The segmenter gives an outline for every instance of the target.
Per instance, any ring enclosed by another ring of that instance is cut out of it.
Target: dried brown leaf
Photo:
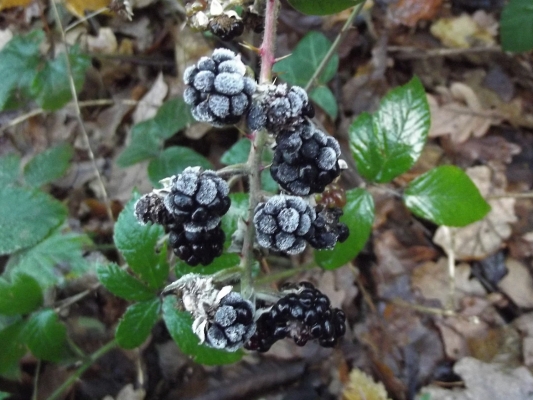
[[[413,27],[421,20],[432,20],[436,15],[442,4],[442,0],[400,0],[389,7],[388,17],[394,24],[401,24]]]
[[[163,74],[160,72],[151,89],[143,96],[133,115],[133,120],[135,124],[153,117],[156,115],[157,111],[161,106],[168,93],[168,86],[163,78]]]
[[[533,279],[529,270],[525,265],[513,259],[506,259],[506,266],[508,270],[508,274],[500,281],[498,285],[501,290],[505,293],[519,306],[525,308],[533,308]]]
[[[350,372],[349,379],[350,379],[343,392],[343,400],[390,400],[384,386],[381,382],[376,382],[369,376],[359,369],[355,369]]]
[[[457,17],[445,18],[440,19],[433,23],[430,29],[431,33],[436,37],[440,39],[445,46],[453,48],[469,48],[474,45],[479,44],[486,46],[493,46],[495,43],[495,38],[494,25],[489,22],[488,18],[490,18],[487,14],[483,12],[484,14],[477,14],[475,19],[471,16],[467,14],[463,14]]]

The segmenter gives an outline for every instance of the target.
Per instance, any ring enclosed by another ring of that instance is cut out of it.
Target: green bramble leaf
[[[294,0],[288,0],[292,7],[304,14],[313,15],[326,15],[335,14],[340,12],[344,10],[362,3],[363,0]]]
[[[279,74],[280,78],[291,84],[304,87],[312,77],[314,72],[325,57],[332,44],[322,33],[314,31],[307,34],[298,44],[290,56],[276,63],[273,68],[273,71]],[[328,83],[334,76],[338,69],[339,59],[336,53],[328,63],[317,80],[319,85]],[[314,2],[310,2],[306,0],[309,4]]]
[[[161,303],[158,297],[153,299],[137,303],[129,306],[118,324],[115,337],[118,344],[122,347],[128,349],[132,349],[141,345],[148,337],[152,329],[159,317],[159,312]]]
[[[464,171],[457,167],[448,165],[435,168],[418,177],[409,184],[404,193],[404,201],[406,205],[414,214],[440,225],[461,227],[482,219],[490,210],[490,205],[484,200],[476,186]]]
[[[338,243],[333,250],[329,250],[315,251],[315,259],[318,265],[328,270],[339,268],[354,259],[363,248],[367,241],[371,232],[375,214],[373,198],[366,190],[360,188],[347,191],[347,203],[343,209],[344,213],[340,220],[347,225],[350,231],[348,239],[343,243]]]
[[[166,258],[167,251],[167,247],[163,246],[158,252],[157,247],[159,239],[164,233],[163,227],[158,225],[141,225],[134,216],[134,205],[140,196],[136,193],[133,198],[127,204],[119,216],[115,226],[114,237],[115,244],[124,257],[133,272],[149,285],[150,289],[160,289],[164,284],[168,276],[169,268]]]
[[[4,278],[0,278],[0,314],[10,316],[27,314],[33,311],[42,305],[43,301],[43,296],[41,288],[36,280],[30,276],[23,274],[19,274],[12,277],[11,282],[7,282]]]
[[[55,180],[63,176],[69,167],[69,163],[74,154],[73,148],[68,144],[65,143],[48,149],[43,152],[36,155],[29,163],[25,165],[23,172],[25,182],[29,185],[34,187],[38,187]]]
[[[181,173],[186,168],[192,166],[199,166],[205,169],[212,169],[213,167],[211,163],[203,156],[191,149],[187,147],[174,146],[166,149],[156,158],[151,161],[148,167],[148,174],[153,186],[157,187],[161,187],[159,180]]]
[[[70,85],[69,72],[67,65],[66,53],[62,52],[55,59],[47,61],[42,69],[35,76],[31,86],[31,93],[36,102],[45,110],[53,111],[61,108],[69,102],[72,98],[72,93]],[[91,63],[90,57],[81,53],[78,45],[70,48],[69,57],[74,84],[77,94],[82,90],[86,72]]]
[[[229,268],[239,265],[240,258],[237,254],[231,253],[224,253],[219,257],[215,258],[213,262],[207,266],[200,266],[192,267],[187,264],[181,260],[176,263],[175,270],[176,277],[179,278],[187,274],[191,273],[203,275],[211,275],[215,273],[223,270]]]
[[[157,137],[164,140],[168,139],[178,132],[186,127],[195,121],[190,111],[190,107],[185,103],[182,97],[176,97],[165,102],[160,108],[154,118],[158,126],[158,130]]]
[[[2,76],[2,82],[0,85],[0,111],[16,108],[24,104],[29,95],[29,88],[35,77],[40,63],[39,47],[45,36],[44,30],[36,30],[21,36],[16,36],[7,43],[0,53],[0,76]]]
[[[45,309],[33,314],[28,321],[23,332],[23,336],[28,346],[35,357],[48,361],[57,362],[61,360],[66,354],[66,328],[64,324],[59,321],[56,313],[50,309]]]
[[[510,0],[503,10],[501,15],[500,26],[500,32],[502,48],[506,51],[519,52],[525,52],[533,49],[533,2],[530,0]]]
[[[157,294],[143,283],[115,264],[111,264],[106,266],[98,266],[96,271],[99,280],[105,288],[115,295],[129,301],[143,301],[153,299]]]
[[[319,86],[312,90],[310,94],[310,98],[318,105],[334,120],[338,117],[338,109],[337,100],[334,95],[331,91],[327,86]]]
[[[64,282],[64,275],[68,273],[72,277],[80,276],[89,269],[89,264],[83,256],[83,248],[91,243],[87,236],[74,233],[63,233],[56,231],[34,246],[24,250],[20,250],[11,255],[6,267],[5,274],[11,276],[21,273],[31,276],[39,283],[42,288],[47,288]]]
[[[65,207],[60,203],[48,195],[38,190],[7,186],[0,188],[0,226],[5,228],[0,231],[0,254],[8,254],[20,249],[33,246],[45,237],[65,220],[67,212]]]
[[[231,243],[231,237],[233,233],[237,231],[239,219],[246,219],[248,210],[249,202],[249,195],[246,193],[230,193],[229,196],[231,200],[231,204],[230,208],[226,214],[222,218],[222,228],[226,235],[226,247]]]
[[[6,392],[0,391],[0,400],[4,400],[9,398],[9,397],[13,395],[11,394]]]
[[[386,183],[390,181],[399,175],[409,170],[415,163],[419,157],[426,142],[430,124],[430,112],[423,85],[418,78],[414,77],[410,82],[389,92],[381,101],[379,110],[375,114],[362,113],[352,124],[349,129],[350,145],[359,173],[372,182]]]
[[[26,353],[27,349],[22,333],[27,322],[20,320],[0,330],[0,342],[2,345],[2,351],[0,351],[0,376],[10,379],[16,379],[20,378],[19,360]]]
[[[193,356],[195,361],[201,364],[208,365],[221,365],[233,363],[239,361],[243,356],[243,351],[231,352],[227,352],[222,350],[214,349],[199,344],[199,339],[192,331],[192,325],[193,321],[191,316],[188,312],[178,311],[176,304],[176,298],[173,296],[167,296],[163,302],[163,318],[171,336],[183,353]]]
[[[19,155],[13,154],[8,154],[0,158],[0,187],[1,187],[15,183],[18,180],[20,172],[20,163],[21,159]]]

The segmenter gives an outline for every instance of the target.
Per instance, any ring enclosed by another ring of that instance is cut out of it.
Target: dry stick
[[[486,200],[490,200],[506,198],[511,198],[524,199],[533,198],[533,192],[526,192],[522,193],[506,193],[493,195],[489,195],[485,197]]]
[[[56,22],[61,32],[63,43],[65,47],[65,56],[69,82],[76,113],[84,141],[88,150],[89,157],[96,175],[100,188],[108,216],[112,224],[114,224],[114,220],[107,192],[99,170],[97,166],[94,154],[90,145],[89,139],[81,113],[81,109],[79,103],[72,71],[72,66],[69,57],[69,47],[66,39],[66,35],[62,25],[61,19],[55,1],[51,1],[54,12]]]
[[[330,48],[324,58],[321,62],[318,67],[314,72],[312,76],[307,83],[304,89],[308,92],[315,85],[317,80],[319,76],[323,71],[337,50],[340,44],[344,38],[347,34],[354,21],[360,13],[364,6],[367,0],[363,0],[360,4],[356,6],[347,20]]]
[[[454,301],[455,293],[455,253],[454,249],[455,243],[455,237],[453,233],[448,226],[443,226],[443,232],[446,237],[449,244],[449,247],[446,252],[448,257],[448,269],[449,289],[448,300],[446,305],[446,309],[451,311],[455,310],[455,299]]]
[[[253,222],[253,217],[255,209],[258,203],[261,192],[261,169],[263,149],[267,141],[267,133],[265,129],[261,129],[255,133],[247,163],[250,171],[249,180],[249,205],[247,218],[248,224],[244,237],[243,246],[240,265],[242,269],[241,278],[241,294],[246,299],[250,299],[253,295],[253,286],[252,269],[254,258],[253,249],[254,245],[255,233]],[[267,84],[271,82],[272,68],[275,61],[275,50],[276,28],[277,19],[279,8],[279,0],[267,0],[266,4],[264,37],[260,50],[261,59],[260,84]]]
[[[73,384],[77,379],[81,377],[86,370],[95,362],[101,357],[116,346],[115,340],[112,340],[89,356],[87,360],[77,369],[75,373],[68,378],[60,387],[56,389],[48,399],[49,400],[55,400],[61,397],[61,394]]]

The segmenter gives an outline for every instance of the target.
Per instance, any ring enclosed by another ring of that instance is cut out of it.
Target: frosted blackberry
[[[253,131],[265,128],[270,132],[275,134],[285,129],[289,129],[295,125],[300,124],[304,117],[314,117],[314,109],[308,98],[306,91],[302,87],[294,86],[289,89],[285,83],[280,85],[271,85],[259,88],[259,95],[252,106],[247,116],[247,123],[249,128]]]
[[[316,249],[333,249],[337,242],[343,242],[348,238],[349,230],[345,224],[339,222],[339,217],[343,215],[343,211],[339,208],[327,208],[322,205],[318,205],[315,210],[316,214],[316,218],[313,222],[305,238],[312,247]]]
[[[202,172],[200,167],[189,167],[172,179],[170,188],[170,192],[166,197],[164,202],[167,209],[172,215],[178,224],[183,224],[186,231],[196,232],[204,230],[210,230],[219,225],[221,218],[229,209],[231,202],[229,196],[229,188],[226,182],[216,175],[214,171],[207,170]]]
[[[212,18],[209,23],[208,27],[211,32],[222,40],[225,41],[229,41],[235,38],[240,36],[244,31],[244,24],[243,20],[238,17],[233,15],[222,14]]]
[[[192,107],[191,111],[194,118],[198,121],[205,122],[217,127],[222,127],[238,123],[251,105],[251,98],[256,89],[256,81],[246,76],[246,67],[242,62],[239,56],[227,49],[215,49],[211,57],[203,57],[193,66],[188,67],[184,73],[184,81],[188,86],[184,92],[184,101]]]
[[[292,338],[297,345],[303,346],[310,340],[317,340],[322,347],[333,347],[345,333],[345,315],[340,309],[331,307],[329,299],[311,284],[306,281],[296,285],[287,285],[282,292],[286,294],[266,312],[261,315],[256,322],[256,331],[245,346],[248,350],[267,351],[277,341],[284,338]]]
[[[169,237],[169,244],[173,250],[174,254],[191,266],[204,265],[208,265],[212,263],[214,259],[222,254],[225,240],[225,235],[219,223],[214,229],[191,232],[183,229],[182,225],[176,225],[171,229]]]
[[[257,240],[260,246],[271,250],[293,255],[301,253],[305,249],[306,243],[304,239],[310,228],[316,216],[314,211],[302,198],[293,196],[278,195],[272,197],[265,203],[261,203],[256,207],[253,220],[257,233]]]
[[[337,140],[318,129],[310,121],[306,120],[293,129],[280,132],[276,139],[276,146],[270,171],[273,178],[284,190],[294,195],[303,196],[324,191],[325,187],[338,177],[341,172],[341,165],[339,159],[341,153],[339,144]]]
[[[217,308],[213,310],[206,326],[205,343],[211,347],[232,352],[237,350],[243,346],[255,332],[256,327],[254,319],[255,308],[251,302],[243,299],[239,293],[231,292],[222,298]]]
[[[163,199],[155,193],[151,192],[142,196],[134,205],[134,214],[136,218],[140,223],[145,224],[151,223],[166,226],[174,223],[174,218],[165,207]]]

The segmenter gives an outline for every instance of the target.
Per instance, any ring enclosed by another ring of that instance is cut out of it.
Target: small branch
[[[312,76],[307,83],[305,87],[305,91],[309,92],[311,88],[315,86],[318,78],[325,68],[337,50],[340,44],[347,34],[352,25],[354,21],[360,13],[364,6],[367,0],[363,0],[360,4],[355,7],[348,19],[345,23],[332,45],[318,67],[314,72]]]
[[[489,195],[484,199],[488,200],[492,200],[505,198],[509,198],[526,199],[533,198],[533,192],[526,192],[522,193],[505,193],[501,194]]]
[[[76,113],[84,141],[88,150],[89,157],[98,181],[107,213],[111,223],[114,224],[114,220],[107,191],[104,184],[93,153],[83,119],[81,113],[72,70],[72,67],[69,56],[69,48],[65,32],[62,25],[61,18],[58,11],[57,6],[55,1],[51,1],[52,9],[53,7],[56,22],[61,32],[63,43],[65,47],[65,56],[69,82]]]
[[[451,311],[455,310],[455,253],[454,249],[455,245],[455,237],[453,233],[449,227],[443,225],[443,231],[447,239],[449,246],[447,250],[448,262],[448,268],[449,290],[448,299],[446,309]]]
[[[116,346],[115,340],[108,343],[89,356],[89,358],[79,367],[77,371],[66,380],[60,387],[56,389],[48,399],[49,400],[55,400],[60,398],[62,393],[66,390],[79,379],[84,372],[88,369],[101,357]]]
[[[37,361],[37,365],[34,378],[33,387],[32,400],[37,400],[38,398],[38,382],[40,374],[41,368],[41,361],[39,358]]]
[[[442,57],[466,54],[485,53],[502,53],[502,49],[498,46],[452,49],[443,48],[431,49],[422,49],[413,47],[393,46],[387,46],[387,52],[399,53],[395,56],[400,59],[422,59],[434,57]]]
[[[232,178],[230,177],[235,177],[245,176],[250,174],[250,171],[247,163],[242,163],[244,164],[237,164],[231,165],[216,171],[216,174],[221,177],[225,179]]]

